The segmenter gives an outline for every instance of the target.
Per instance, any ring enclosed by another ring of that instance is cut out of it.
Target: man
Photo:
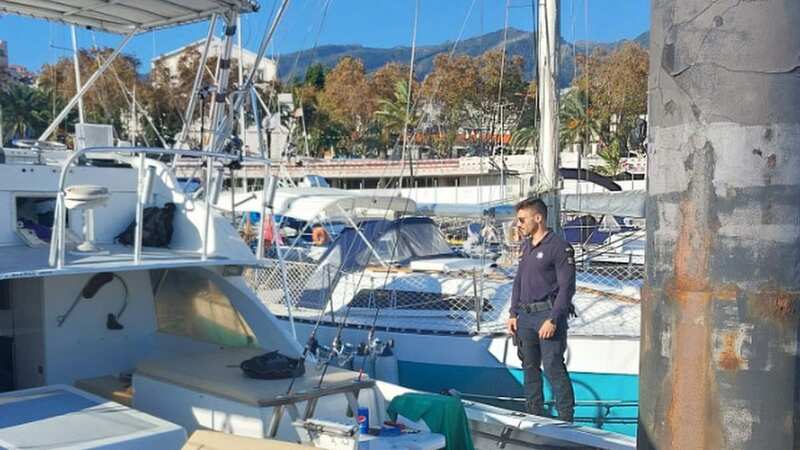
[[[531,414],[544,415],[544,402],[541,366],[552,387],[559,419],[572,422],[574,410],[574,392],[563,360],[567,344],[567,318],[572,309],[571,301],[575,291],[575,270],[574,251],[569,244],[546,227],[547,207],[541,199],[526,199],[516,205],[517,228],[523,241],[519,268],[514,281],[507,331],[515,337],[524,372],[524,387],[527,409]]]

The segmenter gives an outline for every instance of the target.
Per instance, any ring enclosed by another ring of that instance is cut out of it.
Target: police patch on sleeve
[[[567,253],[567,264],[575,266],[575,261],[574,250],[572,246],[568,245],[565,249]]]

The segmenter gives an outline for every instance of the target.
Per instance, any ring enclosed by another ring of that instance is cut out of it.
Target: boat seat
[[[65,205],[67,209],[91,209],[102,205],[110,198],[110,192],[106,187],[90,185],[73,185],[64,189],[65,194],[64,199]]]
[[[260,439],[238,436],[219,432],[204,430],[199,430],[194,432],[181,450],[226,450],[230,449],[245,450],[298,450],[307,449],[312,447],[269,439]]]
[[[108,375],[99,377],[82,379],[76,380],[74,384],[76,388],[80,389],[108,400],[116,402],[128,407],[132,407],[133,393],[131,383],[114,376]]]
[[[239,366],[241,362],[264,353],[265,349],[247,348],[225,348],[208,353],[177,358],[141,361],[137,367],[134,377],[142,376],[169,383],[192,390],[262,408],[267,407],[285,405],[330,395],[352,393],[374,386],[374,381],[366,378],[358,381],[358,373],[331,366],[327,370],[322,386],[317,387],[322,370],[307,364],[305,375],[296,379],[293,386],[292,394],[286,395],[291,379],[273,380],[252,379],[245,376]]]

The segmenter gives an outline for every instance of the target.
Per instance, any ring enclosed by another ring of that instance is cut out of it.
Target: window
[[[257,347],[257,341],[252,331],[239,313],[234,309],[229,300],[218,288],[199,271],[190,270],[169,270],[155,298],[157,323],[159,331],[230,347]]]

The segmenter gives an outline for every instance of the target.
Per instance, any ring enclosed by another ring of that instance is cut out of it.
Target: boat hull
[[[356,370],[362,368],[378,379],[387,379],[408,388],[431,392],[438,392],[453,389],[459,392],[463,397],[509,409],[523,410],[523,372],[512,341],[506,335],[498,334],[491,335],[426,333],[422,330],[399,330],[376,327],[375,338],[385,341],[393,340],[392,363],[372,364],[368,357],[356,356],[351,363]],[[576,397],[575,423],[635,436],[638,413],[638,340],[632,339],[575,336],[570,338],[567,363]],[[369,329],[361,324],[342,328],[341,342],[356,346],[367,341]],[[322,321],[315,335],[320,345],[330,345],[337,333],[337,324]],[[315,320],[294,320],[298,341],[305,343],[314,328]],[[545,378],[545,398],[550,406],[553,392]],[[282,324],[291,334],[288,316],[279,316]],[[396,366],[395,370],[385,371],[388,365]],[[603,360],[598,360],[595,355],[603,355]]]

